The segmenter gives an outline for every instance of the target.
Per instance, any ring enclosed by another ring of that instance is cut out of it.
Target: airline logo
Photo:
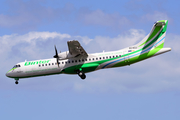
[[[39,61],[33,61],[25,62],[24,66],[34,65],[41,64],[45,64],[50,62],[52,60],[41,60]]]

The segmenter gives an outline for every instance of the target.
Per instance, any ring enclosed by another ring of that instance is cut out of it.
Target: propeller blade
[[[57,60],[58,68],[59,66],[58,58],[55,60]]]
[[[58,53],[56,47],[57,46],[53,46],[55,47],[55,53],[54,58],[58,58]]]
[[[59,58],[57,50],[55,45],[54,44],[55,50],[55,55],[52,57],[56,58],[56,60],[59,68],[59,64],[58,60]]]

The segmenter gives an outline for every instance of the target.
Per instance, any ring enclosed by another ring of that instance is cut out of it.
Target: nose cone
[[[12,78],[13,78],[14,75],[15,74],[11,72],[13,71],[8,71],[6,74],[7,77]]]
[[[7,77],[10,77],[10,73],[8,71],[6,74]]]

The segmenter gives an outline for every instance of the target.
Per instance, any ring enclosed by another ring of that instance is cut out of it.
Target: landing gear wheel
[[[85,79],[86,77],[86,76],[83,71],[77,71],[77,74],[82,78],[80,79]]]
[[[85,79],[86,77],[86,75],[84,73],[81,77],[80,75],[81,79]]]
[[[15,81],[15,84],[18,84],[18,81]]]

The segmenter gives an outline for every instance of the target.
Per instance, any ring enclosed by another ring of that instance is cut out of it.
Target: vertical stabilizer
[[[142,41],[135,45],[133,46],[135,47],[139,49],[139,48],[146,49],[148,47],[153,47],[151,46],[156,47],[160,47],[162,48],[164,44],[166,32],[167,27],[168,23],[168,20],[162,20],[155,22],[150,33],[145,37]]]

